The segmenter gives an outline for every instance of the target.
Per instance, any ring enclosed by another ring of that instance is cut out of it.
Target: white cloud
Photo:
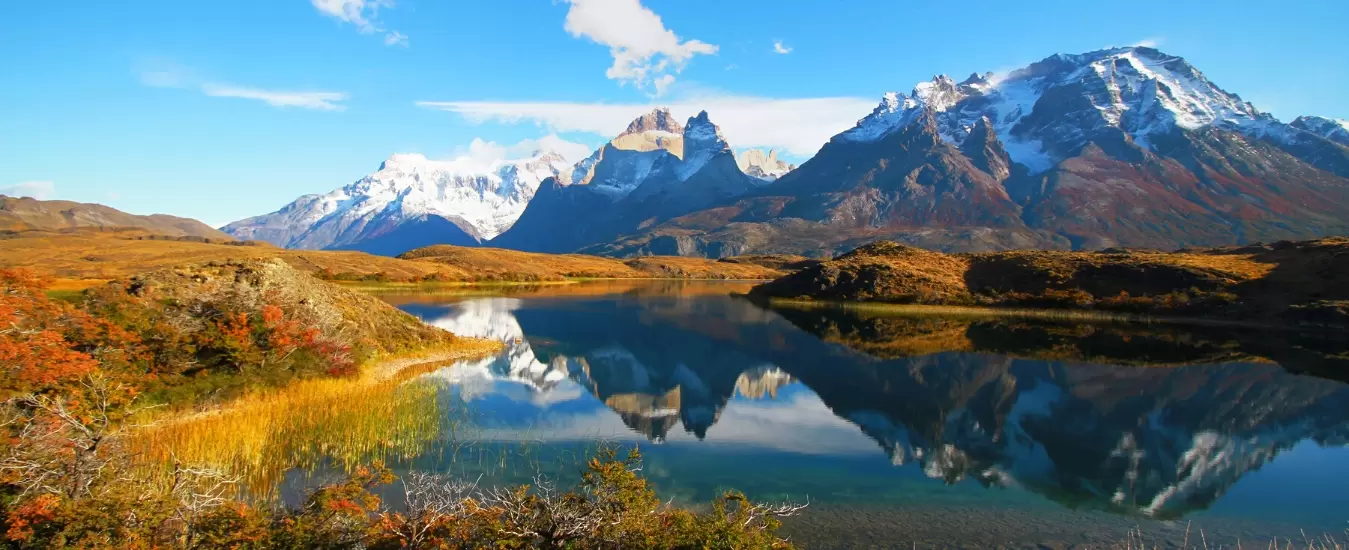
[[[550,134],[537,138],[524,139],[514,144],[505,145],[475,137],[467,147],[457,148],[448,160],[471,171],[484,172],[492,170],[503,162],[516,159],[529,158],[540,152],[551,151],[558,153],[569,162],[578,162],[591,154],[592,148],[584,144],[568,141],[554,134]]]
[[[393,31],[385,35],[384,43],[387,45],[398,45],[406,47],[408,44],[408,37],[400,32],[396,31]]]
[[[654,86],[656,89],[656,96],[663,96],[666,91],[675,81],[675,77],[669,74],[665,74],[657,78],[653,81]]]
[[[526,139],[508,148],[508,152],[511,156],[518,157],[530,156],[539,151],[554,151],[570,162],[577,162],[589,156],[594,148],[585,144],[569,141],[560,137],[556,134],[550,134],[537,139]]]
[[[789,54],[793,49],[789,46],[784,45],[783,41],[777,40],[779,41],[774,41],[773,49],[774,53],[781,54]]]
[[[1132,44],[1136,47],[1157,48],[1164,42],[1164,39],[1159,37],[1149,37]]]
[[[312,6],[325,15],[354,26],[363,34],[385,33],[384,44],[407,46],[407,36],[397,31],[386,31],[378,20],[378,13],[379,9],[393,6],[393,0],[310,0]]]
[[[347,94],[338,92],[306,91],[279,91],[219,84],[207,83],[201,86],[201,91],[208,96],[219,97],[228,97],[259,100],[275,107],[295,107],[307,109],[337,111],[345,110],[346,106],[340,102],[347,101]]]
[[[466,148],[461,147],[456,149],[449,161],[465,170],[477,173],[485,173],[493,170],[503,161],[507,159],[508,152],[506,147],[494,142],[486,141],[480,138],[474,138]]]
[[[720,126],[731,145],[737,147],[765,147],[782,148],[795,155],[811,156],[832,136],[851,127],[875,107],[875,99],[844,97],[785,99],[723,95],[686,98],[668,105],[676,117],[687,117],[707,109],[712,120]],[[556,132],[583,132],[610,138],[622,131],[631,120],[652,109],[655,104],[623,104],[555,102],[421,101],[416,105],[458,114],[473,122],[534,123]]]
[[[27,197],[40,200],[49,200],[55,197],[55,187],[53,182],[49,181],[26,181],[15,184],[6,186],[0,186],[0,195],[4,195],[12,197]]]
[[[140,69],[140,79],[145,86],[184,89],[196,89],[207,96],[240,98],[262,101],[275,107],[293,107],[318,110],[341,111],[347,107],[342,103],[348,99],[347,93],[323,91],[289,91],[271,90],[204,80],[196,75],[191,69],[170,63],[160,62]]]
[[[605,72],[608,78],[624,83],[630,82],[639,88],[644,88],[650,83],[655,83],[658,94],[673,82],[675,76],[693,56],[701,54],[715,54],[719,47],[697,40],[681,41],[675,33],[665,27],[660,17],[636,0],[568,0],[570,4],[563,28],[574,37],[585,37],[609,48],[614,64]]]

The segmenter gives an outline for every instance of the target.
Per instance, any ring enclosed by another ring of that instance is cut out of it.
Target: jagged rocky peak
[[[977,168],[991,175],[998,181],[1002,181],[1010,177],[1011,161],[1010,157],[994,132],[992,122],[986,117],[980,117],[971,129],[967,138],[961,146],[962,151]]]
[[[707,111],[701,111],[695,116],[690,118],[684,127],[685,158],[691,157],[694,151],[703,151],[718,152],[730,149],[719,127],[710,121]]]
[[[633,120],[623,132],[610,141],[610,145],[618,149],[645,152],[660,150],[668,151],[678,157],[683,157],[683,139],[684,127],[679,124],[667,108],[659,107]],[[594,160],[599,161],[600,151],[596,151]]]
[[[931,81],[918,84],[912,92],[912,96],[935,111],[943,111],[953,106],[966,95],[953,79],[943,73],[934,77]]]
[[[666,107],[658,107],[632,121],[621,135],[635,134],[653,131],[657,131],[674,134],[682,134],[685,130]]]
[[[1342,145],[1349,146],[1349,120],[1334,119],[1316,116],[1300,116],[1289,125],[1295,128],[1312,133]]]
[[[778,159],[776,150],[748,149],[737,155],[737,166],[746,174],[765,181],[773,181],[795,169],[797,165]]]
[[[983,85],[987,85],[994,76],[993,72],[989,71],[982,74],[978,73],[972,73],[963,81],[957,85],[961,87],[974,87]]]

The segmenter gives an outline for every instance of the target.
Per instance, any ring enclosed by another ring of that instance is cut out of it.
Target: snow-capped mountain
[[[1013,160],[1030,168],[1033,173],[1043,172],[1081,149],[1088,141],[1115,138],[1120,133],[1147,149],[1153,136],[1170,133],[1175,128],[1190,130],[1211,126],[1261,135],[1280,126],[1278,122],[1239,97],[1214,85],[1185,60],[1144,46],[1102,50],[1079,55],[1055,55],[1027,67],[1001,75],[991,73],[975,74],[958,83],[944,74],[916,86],[910,94],[888,92],[875,110],[839,138],[858,141],[875,141],[910,124],[924,112],[932,113],[942,140],[960,146],[982,118],[986,120]]]
[[[1289,126],[1315,134],[1342,145],[1349,146],[1349,120],[1333,119],[1315,116],[1302,116],[1295,119]]]
[[[673,240],[683,243],[672,251],[709,256],[761,252],[788,252],[832,255],[882,237],[936,250],[963,251],[1015,248],[1101,248],[1119,245],[1168,249],[1316,237],[1349,232],[1349,148],[1336,140],[1343,125],[1307,116],[1297,124],[1285,124],[1210,81],[1186,60],[1146,47],[1126,47],[1072,55],[1057,54],[1023,68],[1004,73],[974,74],[960,82],[943,74],[904,93],[886,93],[875,110],[825,144],[814,157],[772,183],[748,194],[621,237],[601,251],[615,255],[647,254],[657,242]]]
[[[532,251],[571,252],[583,246],[606,242],[641,225],[672,218],[748,192],[762,185],[762,181],[748,176],[738,168],[734,154],[718,128],[705,111],[691,118],[682,126],[673,120],[667,109],[659,108],[634,120],[624,132],[575,166],[570,181],[561,177],[543,184],[516,225],[490,243],[494,246]]]
[[[749,149],[741,152],[736,158],[738,167],[748,175],[766,181],[774,181],[796,168],[794,164],[778,159],[776,151],[771,149],[766,152],[761,149]]]
[[[431,160],[420,154],[395,154],[381,164],[378,170],[353,183],[326,194],[305,196],[273,213],[232,223],[222,229],[238,238],[263,240],[289,248],[348,248],[393,255],[426,244],[473,244],[496,236],[512,226],[545,178],[569,177],[573,169],[558,153],[542,152],[528,159],[482,163],[469,158],[446,161]]]

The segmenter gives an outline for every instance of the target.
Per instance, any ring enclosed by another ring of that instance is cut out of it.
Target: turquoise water
[[[1214,545],[1327,533],[1344,540],[1349,500],[1349,385],[1335,379],[1297,374],[1288,369],[1326,373],[1344,366],[1332,343],[1181,327],[1094,325],[979,319],[861,317],[834,311],[772,310],[704,288],[694,293],[671,290],[574,297],[538,295],[418,301],[399,307],[454,333],[497,338],[508,344],[501,356],[448,367],[421,380],[438,386],[447,433],[421,456],[398,466],[454,472],[506,483],[524,481],[540,469],[561,479],[576,474],[576,458],[593,451],[598,442],[641,447],[647,473],[663,497],[694,506],[733,486],[758,499],[810,502],[807,514],[787,521],[786,532],[809,547],[1014,546],[1106,546],[1124,541],[1130,528],[1141,530],[1149,544],[1178,543],[1188,524]]]

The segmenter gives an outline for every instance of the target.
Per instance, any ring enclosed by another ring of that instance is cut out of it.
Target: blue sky
[[[1191,61],[1216,83],[1286,121],[1304,113],[1349,119],[1349,40],[1345,34],[1349,1],[1234,1],[1030,2],[903,3],[886,1],[516,0],[239,0],[229,1],[0,1],[0,191],[106,204],[135,213],[161,212],[193,217],[216,225],[273,210],[302,194],[328,191],[362,177],[393,152],[419,152],[436,159],[464,155],[521,156],[542,142],[581,155],[651,105],[671,105],[680,117],[705,107],[735,147],[777,147],[800,159],[869,111],[884,91],[906,91],[931,76],[1011,69],[1048,56],[1146,42]]]

